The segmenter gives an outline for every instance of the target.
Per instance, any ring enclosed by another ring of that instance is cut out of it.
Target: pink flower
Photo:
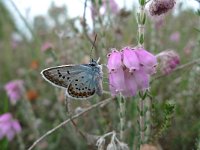
[[[161,72],[164,74],[168,74],[172,72],[180,63],[180,58],[179,56],[175,51],[171,50],[167,50],[165,51],[164,51],[160,53],[157,56],[156,54],[157,59],[161,62],[159,64]]]
[[[119,7],[115,0],[103,0],[103,5],[104,11],[109,11],[113,13],[113,14],[117,14],[119,11]]]
[[[120,93],[126,97],[128,97],[136,95],[138,90],[145,90],[149,88],[149,83],[150,75],[154,74],[156,71],[157,62],[156,57],[152,54],[143,49],[135,49],[128,47],[126,47],[121,50],[121,52],[116,50],[116,48],[113,52],[108,55],[108,65],[107,65],[109,72],[109,82],[111,94],[114,96]]]
[[[49,42],[46,42],[42,44],[41,49],[42,52],[45,52],[51,49],[53,49],[53,44]]]
[[[122,65],[122,59],[121,52],[117,51],[116,49],[112,49],[112,53],[108,54],[108,56],[110,59],[108,61],[108,66],[107,64],[109,71],[113,70],[113,71],[121,67],[122,67],[123,63]]]
[[[135,51],[139,60],[142,71],[143,69],[145,73],[146,71],[146,73],[151,75],[156,73],[157,60],[155,56],[149,52],[143,49],[139,48],[140,49],[136,49]]]
[[[13,80],[15,81],[11,81],[7,83],[4,87],[5,91],[6,90],[8,97],[9,95],[10,101],[12,104],[16,104],[17,101],[22,97],[23,89],[23,81],[21,80]]]
[[[123,62],[126,67],[130,69],[128,70],[131,72],[138,70],[139,70],[139,61],[137,55],[135,51],[128,47],[126,47],[122,49],[123,53]]]
[[[179,32],[175,32],[170,35],[170,40],[174,42],[179,42],[180,38],[180,33]]]
[[[4,136],[5,137],[10,141],[14,138],[15,134],[17,134],[21,132],[21,127],[18,121],[13,119],[11,114],[10,113],[7,113],[0,115],[0,138],[1,140]]]
[[[149,7],[149,11],[152,16],[159,15],[166,13],[171,9],[173,8],[176,2],[174,1],[176,0],[153,0],[150,5]]]

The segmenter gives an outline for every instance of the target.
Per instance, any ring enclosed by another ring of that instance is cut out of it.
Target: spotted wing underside
[[[41,72],[42,75],[44,79],[55,86],[63,88],[68,88],[68,87],[72,80],[73,82],[74,77],[80,74],[85,70],[84,66],[80,65],[63,65],[65,66],[60,66],[49,68],[46,69]]]
[[[66,94],[70,97],[78,99],[84,99],[92,97],[95,94],[96,90],[96,84],[94,80],[94,77],[90,74],[85,72],[80,74],[76,76],[75,76],[74,80],[70,83],[68,88],[66,92],[67,92]]]

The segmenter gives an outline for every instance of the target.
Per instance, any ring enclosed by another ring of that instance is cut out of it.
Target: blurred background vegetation
[[[17,28],[15,19],[9,10],[5,6],[0,0],[0,114],[10,112],[19,122],[22,127],[21,133],[10,142],[4,137],[0,142],[0,149],[27,149],[31,144],[48,130],[54,127],[67,118],[64,102],[64,93],[61,89],[55,88],[43,80],[40,74],[41,70],[56,65],[89,63],[91,44],[87,38],[94,39],[94,31],[98,35],[96,43],[96,48],[93,53],[93,56],[96,60],[100,56],[102,64],[106,64],[107,55],[113,47],[120,49],[125,46],[137,46],[137,25],[135,17],[136,13],[136,6],[130,11],[123,9],[118,14],[106,14],[98,17],[93,23],[93,30],[89,29],[82,17],[73,18],[69,17],[65,6],[60,7],[53,5],[48,9],[48,16],[35,16],[33,24],[29,24],[28,20],[23,20],[32,34],[31,39],[27,38],[22,29]],[[152,108],[151,132],[150,141],[157,149],[172,150],[179,150],[200,149],[200,122],[199,118],[200,114],[200,75],[200,68],[199,64],[195,64],[170,74],[157,79],[152,82],[151,89],[153,107]],[[200,16],[192,10],[182,10],[182,5],[175,7],[178,14],[174,15],[172,11],[160,18],[153,18],[148,16],[145,32],[145,48],[155,54],[163,51],[169,49],[175,50],[179,55],[181,60],[181,65],[200,58],[200,32],[196,29],[200,29]],[[113,102],[103,108],[93,110],[75,121],[80,129],[85,132],[92,135],[100,135],[113,130],[119,131],[118,102]],[[46,149],[50,150],[61,149],[77,150],[92,149],[87,143],[76,131],[72,125],[68,125],[58,130],[37,145],[37,149]],[[127,100],[126,115],[126,126],[125,141],[131,149],[135,149],[138,137],[137,110],[138,97]],[[24,90],[23,95],[16,105],[11,104],[4,88],[5,84],[16,79],[24,80]],[[110,96],[105,94],[101,97],[95,97],[89,101],[73,101],[72,106],[75,114],[79,107],[83,109],[109,97]],[[161,126],[165,120],[166,105],[170,103],[174,104],[175,110],[170,119],[169,124],[159,137],[152,138],[160,131]],[[174,33],[178,34],[178,39],[174,39],[170,38]],[[104,83],[104,90],[109,91],[107,83]],[[107,71],[104,67],[104,76],[107,77]],[[159,75],[160,71],[154,78]]]

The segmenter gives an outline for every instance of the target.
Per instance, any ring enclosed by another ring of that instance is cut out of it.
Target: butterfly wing
[[[97,68],[97,70],[96,70],[89,68],[83,72],[78,75],[77,74],[71,83],[70,83],[68,88],[66,92],[68,93],[66,93],[69,97],[78,99],[82,99],[91,98],[96,92],[99,95],[103,94],[102,93],[102,88],[101,84],[102,80],[100,69],[101,68]]]
[[[76,76],[82,73],[87,68],[83,65],[62,65],[64,66],[59,66],[48,68],[42,71],[41,73],[44,79],[55,86],[62,88],[68,88],[69,84],[74,80],[75,76]]]

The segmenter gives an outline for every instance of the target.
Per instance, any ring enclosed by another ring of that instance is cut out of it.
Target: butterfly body
[[[102,93],[102,77],[103,75],[102,70],[102,66],[97,63],[97,61],[92,60],[89,64],[73,65],[66,65],[53,67],[45,69],[41,72],[42,75],[44,79],[55,86],[66,89],[66,95],[71,98],[78,99],[84,99],[91,98],[95,93],[100,96]]]

